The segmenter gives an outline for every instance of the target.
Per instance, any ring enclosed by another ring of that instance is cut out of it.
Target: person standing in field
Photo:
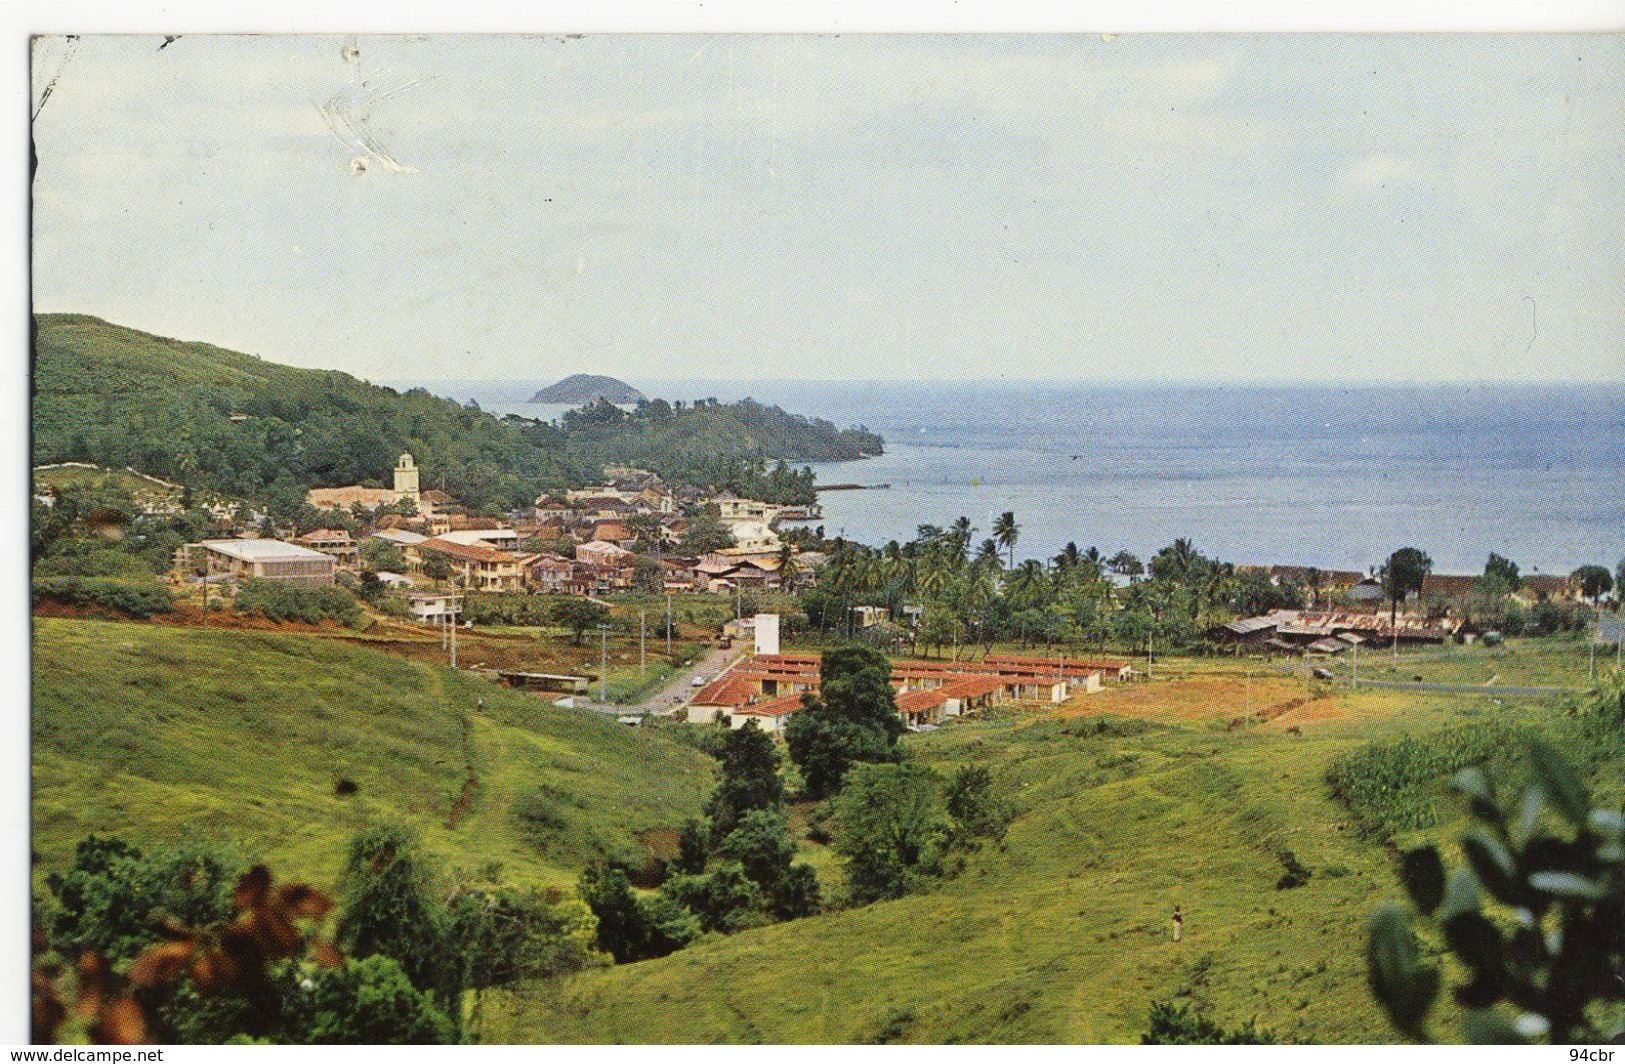
[[[1176,904],[1172,916],[1172,940],[1177,943],[1181,941],[1183,929],[1184,919],[1182,911],[1180,906]]]

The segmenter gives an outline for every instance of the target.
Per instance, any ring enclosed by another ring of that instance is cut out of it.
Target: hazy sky
[[[35,309],[84,311],[142,329],[374,378],[514,378],[541,383],[581,370],[646,381],[664,378],[1409,379],[1621,379],[1625,362],[1625,39],[1605,37],[738,37],[602,36],[579,39],[504,37],[212,37],[47,39],[36,46],[35,93],[61,72],[36,124]]]

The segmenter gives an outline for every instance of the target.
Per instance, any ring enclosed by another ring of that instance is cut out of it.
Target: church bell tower
[[[410,498],[414,504],[421,504],[419,478],[419,472],[410,453],[402,453],[394,470],[394,491],[399,495]]]

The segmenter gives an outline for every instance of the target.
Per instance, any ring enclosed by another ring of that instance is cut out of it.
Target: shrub
[[[388,956],[373,956],[318,974],[311,992],[311,1013],[307,1041],[319,1044],[446,1044],[453,1041],[455,1033],[451,1022],[429,995],[416,988],[398,962]]]
[[[516,800],[513,807],[513,813],[521,833],[534,846],[544,851],[555,835],[567,829],[569,822],[563,810],[563,801],[554,789],[544,784],[522,793]]]
[[[47,885],[57,902],[49,921],[50,940],[68,957],[92,950],[114,963],[129,959],[157,940],[159,923],[163,917],[194,927],[223,923],[232,912],[231,894],[238,875],[222,856],[201,847],[188,847],[150,856],[118,838],[91,835],[78,842],[70,869],[47,877]]]
[[[32,600],[35,605],[48,601],[80,606],[102,606],[135,618],[143,618],[173,609],[173,597],[167,588],[155,582],[144,582],[97,576],[36,577],[32,582]]]
[[[1452,785],[1466,800],[1472,824],[1460,840],[1467,865],[1448,873],[1439,852],[1429,845],[1404,854],[1401,875],[1416,912],[1437,922],[1446,946],[1469,976],[1453,995],[1466,1012],[1465,1033],[1472,1043],[1510,1044],[1548,1040],[1553,1044],[1602,1043],[1625,1036],[1618,1011],[1625,987],[1618,977],[1625,963],[1625,818],[1615,809],[1592,809],[1582,777],[1553,747],[1539,740],[1527,744],[1526,760],[1531,782],[1518,800],[1501,803],[1486,773],[1472,767],[1457,774]],[[1367,951],[1370,988],[1397,1030],[1416,1041],[1430,1041],[1427,1019],[1441,982],[1440,969],[1423,959],[1408,911],[1393,903],[1382,906],[1373,917]],[[1510,918],[1493,922],[1483,905],[1485,895]]]
[[[853,766],[841,793],[835,800],[834,848],[845,859],[846,877],[852,901],[859,904],[903,896],[917,888],[925,878],[938,874],[953,831],[953,824],[944,811],[937,774],[922,766],[906,763],[898,765],[861,764]]]
[[[1258,1027],[1255,1018],[1236,1028],[1225,1028],[1191,1005],[1159,1000],[1151,1004],[1148,1030],[1142,1035],[1141,1045],[1275,1045],[1275,1038],[1270,1031]]]
[[[448,956],[460,969],[459,987],[468,992],[511,984],[525,978],[546,978],[581,970],[602,958],[595,950],[596,928],[588,908],[578,900],[552,901],[543,895],[496,887],[467,887],[459,889],[447,903],[445,947]]]
[[[663,956],[683,948],[702,932],[693,914],[664,895],[641,897],[634,894],[624,869],[596,862],[583,872],[578,882],[578,893],[597,919],[597,946],[621,963]]]
[[[93,547],[76,553],[57,553],[41,559],[34,567],[35,575],[42,577],[59,577],[64,576],[117,578],[140,583],[150,583],[155,575],[153,569],[141,558],[122,550]]]
[[[1307,883],[1311,879],[1312,872],[1300,862],[1293,851],[1283,848],[1278,852],[1277,856],[1283,868],[1283,873],[1275,884],[1275,889],[1280,890],[1294,889]]]
[[[296,621],[313,624],[330,619],[351,627],[360,627],[363,615],[353,595],[338,587],[305,587],[277,581],[247,580],[236,597],[236,609],[242,613],[262,616],[275,622]]]
[[[765,922],[766,899],[761,889],[746,873],[745,869],[736,861],[714,861],[707,872],[697,875],[679,875],[669,878],[662,887],[662,893],[674,903],[694,914],[703,930],[729,933]]]

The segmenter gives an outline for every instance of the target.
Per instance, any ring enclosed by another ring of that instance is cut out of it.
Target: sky
[[[587,371],[641,382],[680,379],[1386,382],[1619,381],[1625,371],[1625,38],[1604,36],[607,36],[229,37],[39,39],[34,48],[35,148],[33,275],[35,310],[84,312],[144,330],[377,380],[496,379],[541,383]]]

